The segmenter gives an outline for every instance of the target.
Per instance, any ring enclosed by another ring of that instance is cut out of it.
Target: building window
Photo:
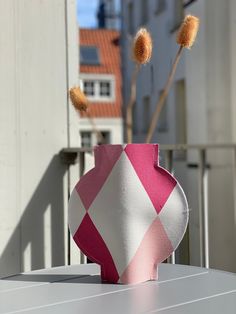
[[[99,94],[100,92],[100,97],[110,97],[111,95],[111,82],[107,81],[102,81],[101,83],[100,81],[100,85],[99,88],[100,86]]]
[[[91,132],[87,131],[82,131],[81,134],[81,147],[87,148],[91,148],[92,146],[92,138],[91,134],[92,136]]]
[[[90,148],[96,145],[106,144],[110,144],[110,132],[108,131],[100,131],[99,133],[94,129],[92,129],[88,131],[82,131],[80,132],[81,138],[81,147],[86,148]],[[98,135],[101,133],[102,137]]]
[[[148,12],[149,14],[148,10],[149,12],[148,8],[149,9],[148,3],[149,5],[149,0],[141,0],[141,25],[143,25],[147,24],[148,20]]]
[[[158,132],[163,133],[168,132],[168,107],[167,100],[165,100],[165,102],[163,106],[162,111],[161,111],[159,119],[157,123],[157,128]],[[161,95],[163,91],[161,91],[159,95],[159,99]]]
[[[102,138],[100,141],[99,139],[97,143],[98,145],[103,144],[110,144],[110,132],[106,131],[101,131],[102,137]]]
[[[100,102],[98,101],[107,102],[114,102],[115,100],[115,81],[113,76],[111,75],[100,75],[96,74],[92,75],[88,75],[84,74],[80,79],[80,86],[84,93],[92,103],[94,101]]]
[[[133,106],[132,116],[133,122],[133,134],[138,134],[139,121],[138,120],[138,109],[136,103],[136,101]]]
[[[128,31],[130,35],[131,33],[131,36],[134,32],[134,25],[133,10],[133,4],[131,1],[128,5]]]
[[[155,92],[154,91],[154,68],[152,64],[151,63],[150,70],[150,75],[151,89],[151,93]]]
[[[80,62],[81,64],[92,65],[99,65],[100,63],[100,59],[99,54],[98,47],[94,46],[80,46]]]
[[[165,9],[166,7],[166,0],[156,0],[156,9],[155,13],[158,14],[162,13]]]
[[[95,94],[95,82],[91,81],[84,81],[83,84],[83,90],[85,95],[88,96],[94,96]]]
[[[176,111],[176,142],[178,143],[185,144],[187,141],[187,135],[186,116],[186,99],[185,82],[184,80],[180,80],[175,83],[175,87]]]
[[[143,133],[147,133],[150,123],[150,96],[145,96],[143,99]]]
[[[184,16],[184,5],[183,0],[175,0],[173,3],[173,18],[172,22],[171,31],[172,32],[176,31],[180,26],[183,20]]]

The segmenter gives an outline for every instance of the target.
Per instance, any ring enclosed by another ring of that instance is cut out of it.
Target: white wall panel
[[[1,52],[0,57],[0,65],[1,69],[0,74],[1,87],[0,98],[0,253],[1,257],[0,262],[0,275],[3,272],[8,272],[12,269],[19,270],[20,264],[20,228],[17,224],[20,216],[20,209],[18,205],[19,201],[19,189],[18,185],[19,179],[19,162],[18,155],[19,147],[18,145],[19,135],[17,113],[17,94],[18,86],[16,78],[16,74],[18,70],[16,64],[16,36],[15,32],[16,24],[16,17],[14,1],[0,1],[0,10],[1,14],[0,23],[0,48]],[[9,238],[14,229],[15,235],[9,247],[8,244]]]
[[[62,165],[58,154],[61,149],[69,145],[70,129],[68,121],[68,102],[67,93],[69,78],[77,77],[78,69],[78,49],[72,49],[68,56],[68,41],[73,41],[74,48],[77,42],[77,29],[75,11],[75,1],[55,0],[20,0],[0,0],[1,28],[0,33],[1,67],[0,138],[0,167],[1,171],[0,182],[0,275],[12,273],[22,270],[34,269],[52,265],[60,265],[65,263],[65,243],[64,234],[66,230],[65,217],[66,213],[65,209],[67,189],[66,167]],[[46,246],[45,237],[52,240],[50,245]],[[77,60],[73,67],[68,66],[73,60]],[[69,38],[67,33],[70,29],[73,33]],[[67,17],[67,5],[71,7]],[[68,18],[71,26],[66,25]]]

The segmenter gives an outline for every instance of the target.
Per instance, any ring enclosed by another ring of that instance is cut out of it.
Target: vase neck
[[[154,166],[158,166],[159,164],[158,144],[137,144],[117,145],[113,145],[109,144],[105,145],[96,146],[94,150],[95,158],[95,167],[101,167],[106,166],[106,168],[109,164],[113,164],[120,156],[124,151],[129,158],[136,158],[143,160],[143,162],[151,162]]]

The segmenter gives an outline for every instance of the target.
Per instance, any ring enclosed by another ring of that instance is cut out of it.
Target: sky
[[[77,0],[77,17],[78,23],[80,27],[95,27],[97,26],[97,22],[96,15],[98,4],[98,0]]]
[[[96,16],[98,7],[99,0],[77,0],[77,17],[78,25],[81,27],[92,28],[97,27],[97,20]],[[119,12],[120,10],[120,0],[115,0],[115,6],[117,11]]]

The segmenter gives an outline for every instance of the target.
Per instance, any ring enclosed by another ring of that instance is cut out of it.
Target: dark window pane
[[[141,0],[141,25],[145,25],[148,21],[149,5],[149,0]]]
[[[109,81],[102,81],[104,82],[100,82],[100,96],[105,97],[110,97],[111,95],[111,85]]]
[[[99,139],[97,144],[99,145],[104,144],[110,144],[110,132],[106,131],[101,131],[102,137],[103,138]]]
[[[173,18],[171,32],[173,32],[177,30],[180,26],[182,22],[184,17],[184,13],[183,0],[175,0],[174,5]]]
[[[128,5],[128,31],[130,35],[131,33],[131,36],[134,32],[134,25],[133,10],[133,4],[131,1]]]
[[[157,124],[157,128],[158,132],[168,132],[168,104],[167,99],[166,99],[161,112],[160,115],[159,120]],[[160,91],[159,98],[162,95],[163,91]]]
[[[144,122],[143,127],[143,133],[147,133],[149,127],[150,121],[150,96],[145,96],[143,99],[143,124]]]
[[[91,148],[90,147],[92,146],[91,137],[91,132],[81,132],[81,147]]]
[[[80,46],[80,62],[81,64],[94,65],[99,65],[100,63],[99,52],[97,47],[95,46]]]
[[[165,10],[166,6],[166,0],[157,0],[156,6],[157,4],[156,10],[156,14],[160,14],[161,13]]]
[[[94,96],[95,92],[95,90],[94,85],[95,85],[93,81],[84,81],[83,90],[85,95],[88,96]]]

